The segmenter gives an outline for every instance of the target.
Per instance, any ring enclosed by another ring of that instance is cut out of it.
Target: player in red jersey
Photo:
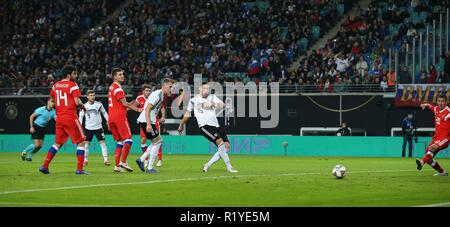
[[[446,101],[445,96],[439,94],[437,101],[437,107],[430,104],[421,104],[422,109],[427,108],[434,112],[435,128],[435,133],[431,142],[428,146],[426,150],[426,154],[422,160],[416,160],[417,168],[419,170],[421,170],[424,164],[427,163],[434,169],[439,172],[434,176],[448,176],[448,173],[440,166],[438,162],[433,159],[434,155],[435,157],[439,151],[448,147],[449,143],[450,135],[450,109],[447,105]]]
[[[139,95],[133,102],[133,104],[139,108],[144,108],[146,102],[151,93],[151,86],[146,84],[145,83],[142,87],[142,95]],[[140,137],[142,153],[144,153],[147,149],[147,140],[146,133],[140,127]],[[157,117],[156,126],[157,130],[160,131],[160,122],[164,124],[165,118],[165,104],[164,102],[161,108],[162,117],[159,120]],[[162,166],[162,147],[159,148],[157,166],[160,167]],[[148,157],[144,162],[146,167],[148,164]]]
[[[83,170],[84,155],[84,144],[85,136],[81,125],[78,119],[77,108],[85,109],[83,104],[80,99],[81,94],[78,85],[74,82],[77,77],[77,70],[75,66],[69,65],[65,65],[62,70],[63,79],[55,83],[52,88],[50,95],[51,99],[55,101],[56,117],[56,121],[55,142],[49,150],[43,165],[38,170],[45,174],[49,174],[48,166],[58,151],[67,140],[69,136],[73,144],[77,144],[77,167],[76,174],[87,174],[87,172]]]
[[[117,141],[115,153],[115,163],[114,172],[123,172],[123,168],[127,171],[131,172],[134,170],[128,166],[126,160],[132,145],[131,132],[127,118],[127,110],[129,109],[133,110],[137,112],[142,112],[143,109],[134,106],[126,101],[126,96],[121,86],[125,79],[124,72],[121,68],[114,68],[112,71],[114,82],[110,85],[108,93],[108,111],[109,117],[108,122],[108,126],[113,136],[115,141]]]

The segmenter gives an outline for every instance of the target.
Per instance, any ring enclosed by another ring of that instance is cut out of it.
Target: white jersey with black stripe
[[[79,121],[83,123],[83,119],[85,116],[85,128],[89,130],[97,130],[102,128],[102,120],[101,116],[102,114],[106,121],[108,121],[108,115],[101,102],[95,101],[92,104],[88,102],[87,101],[84,105],[87,111],[81,110],[79,116]]]
[[[198,95],[190,99],[187,109],[188,112],[192,112],[193,109],[194,113],[195,118],[196,117],[199,127],[201,127],[207,125],[216,127],[220,127],[216,116],[216,109],[214,108],[203,108],[203,104],[208,103],[218,103],[223,102],[215,95],[211,94],[204,98],[202,96]]]
[[[149,97],[146,101],[144,107],[144,111],[142,111],[137,119],[138,123],[146,123],[145,109],[146,109],[149,104],[150,104],[154,107],[153,108],[150,113],[150,120],[151,124],[156,124],[156,119],[159,112],[161,108],[164,98],[163,93],[161,89],[160,89],[151,93]]]

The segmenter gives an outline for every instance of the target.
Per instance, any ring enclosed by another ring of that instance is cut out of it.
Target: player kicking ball
[[[32,156],[40,150],[43,144],[43,141],[45,137],[45,128],[50,120],[52,119],[56,120],[56,115],[54,107],[55,104],[53,100],[49,99],[46,106],[39,107],[29,116],[31,138],[34,142],[25,148],[21,153],[21,157],[23,161],[32,162]]]
[[[191,116],[192,109],[194,111],[194,115],[196,118],[200,129],[203,135],[209,140],[217,145],[218,150],[208,162],[203,167],[203,171],[207,173],[211,166],[221,158],[223,159],[226,165],[228,172],[237,173],[238,171],[233,168],[227,153],[230,149],[230,144],[226,135],[219,125],[216,115],[216,110],[223,109],[224,104],[217,96],[210,94],[209,84],[204,84],[199,87],[200,94],[190,99],[187,110],[182,119],[178,128],[178,132],[181,133],[185,124]]]
[[[108,95],[108,111],[109,115],[108,124],[109,129],[113,137],[116,142],[115,159],[115,163],[114,172],[126,172],[124,171],[132,172],[133,170],[127,163],[127,158],[132,145],[132,137],[131,132],[127,118],[127,110],[129,109],[133,110],[137,112],[142,112],[142,109],[134,106],[126,101],[126,97],[125,93],[120,85],[125,81],[124,71],[119,68],[113,68],[112,73],[113,78],[114,82],[110,85]]]
[[[147,100],[151,93],[151,86],[145,83],[142,87],[142,95],[140,95],[131,103],[134,105],[139,108],[144,108]],[[147,139],[146,132],[145,128],[140,128],[140,137],[141,147],[142,153],[145,153],[147,149]],[[164,101],[161,107],[162,118],[160,119],[159,120],[157,116],[156,125],[156,127],[159,132],[160,130],[160,124],[159,122],[163,123],[165,119],[165,108]],[[162,165],[162,148],[161,146],[158,152],[158,158],[157,167],[161,167]],[[148,157],[144,162],[144,166],[147,167],[148,165]],[[142,123],[146,123],[145,119],[144,122],[139,122],[139,118],[136,124]]]
[[[445,96],[439,94],[437,101],[437,107],[430,104],[421,104],[422,109],[428,108],[434,113],[435,127],[435,133],[431,142],[428,146],[426,150],[426,154],[422,160],[416,160],[417,168],[420,171],[425,163],[430,165],[434,169],[439,172],[433,176],[448,176],[448,173],[440,166],[438,162],[432,158],[437,155],[439,151],[444,149],[448,147],[449,143],[450,123],[450,109],[447,105],[446,101]]]
[[[77,70],[75,66],[67,65],[62,68],[62,80],[56,82],[53,86],[50,94],[51,99],[55,101],[56,118],[55,142],[51,147],[48,152],[43,164],[39,169],[39,171],[45,174],[49,174],[49,165],[57,152],[67,140],[69,136],[73,144],[77,144],[77,148],[76,152],[77,158],[77,167],[76,174],[89,174],[83,169],[84,155],[85,151],[84,144],[85,136],[77,114],[77,107],[84,109],[84,106],[80,99],[81,94],[78,85],[74,82],[77,78]]]
[[[157,120],[157,116],[161,109],[161,107],[165,98],[166,97],[171,95],[171,91],[174,81],[171,79],[165,78],[162,84],[162,88],[151,93],[145,104],[145,111],[140,114],[138,121],[140,128],[146,132],[146,137],[151,140],[152,143],[147,149],[141,157],[136,160],[136,162],[140,169],[144,172],[151,173],[155,173],[160,172],[153,168],[159,150],[162,145],[163,140],[156,125]],[[150,159],[146,171],[145,169],[144,162],[150,155]]]
[[[87,166],[88,164],[89,147],[94,135],[95,135],[100,145],[104,161],[104,166],[110,166],[110,163],[108,159],[108,154],[102,123],[102,119],[101,114],[108,122],[108,115],[106,111],[101,102],[95,101],[95,92],[92,90],[87,90],[87,97],[88,101],[84,104],[86,111],[80,111],[79,120],[82,124],[85,118],[84,125],[86,137],[85,146],[85,151],[84,166]]]

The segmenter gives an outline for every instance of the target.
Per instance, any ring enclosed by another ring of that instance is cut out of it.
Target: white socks
[[[162,144],[162,139],[159,140],[159,141],[154,144],[152,144],[149,148],[151,148],[150,153],[150,159],[148,165],[148,170],[153,169],[153,166],[158,154],[159,149]],[[148,148],[147,151],[146,153],[148,152]]]
[[[100,143],[101,148],[104,161],[108,161],[108,154],[107,147],[105,142],[101,142],[103,143]]]
[[[88,160],[89,150],[89,146],[90,144],[86,142],[84,148],[85,152],[84,159],[86,162]]]
[[[231,169],[232,168],[229,157],[227,153],[227,151],[223,142],[222,144],[218,146],[218,152],[220,156],[224,161],[226,165],[227,169]]]
[[[206,165],[208,167],[209,167],[219,160],[220,159],[220,155],[219,152],[216,152],[211,158]]]
[[[150,144],[150,146],[148,146],[146,152],[145,152],[141,155],[140,159],[143,163],[150,155],[149,165],[148,163],[148,170],[153,169],[153,166],[158,154],[159,148],[160,148],[162,144],[162,140],[161,138],[158,142]]]
[[[107,147],[105,142],[101,142],[103,143],[100,143],[102,154],[104,161],[108,161],[108,154]],[[88,158],[89,153],[89,149],[90,143],[85,143],[84,150],[85,148],[85,154],[84,159],[87,160]]]

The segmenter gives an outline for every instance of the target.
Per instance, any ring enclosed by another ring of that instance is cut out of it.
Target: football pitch
[[[41,151],[33,157],[33,162],[23,162],[18,153],[0,152],[0,161],[2,168],[0,175],[0,206],[53,206],[86,207],[127,206],[224,207],[262,207],[343,206],[450,206],[450,177],[434,177],[435,171],[426,165],[421,172],[416,170],[414,159],[388,158],[322,157],[247,156],[230,154],[234,167],[240,171],[236,173],[228,173],[222,160],[215,164],[208,173],[202,173],[201,166],[211,157],[207,155],[164,155],[164,167],[159,167],[160,173],[150,174],[141,172],[134,161],[138,154],[129,154],[129,164],[135,171],[131,173],[112,173],[112,166],[107,167],[103,165],[101,155],[91,153],[88,167],[89,175],[75,175],[76,163],[76,154],[57,154],[50,166],[51,174],[45,175],[37,172],[46,152]],[[339,180],[330,175],[335,164],[342,164],[347,167],[347,177]],[[437,159],[446,170],[450,169],[450,159]]]

